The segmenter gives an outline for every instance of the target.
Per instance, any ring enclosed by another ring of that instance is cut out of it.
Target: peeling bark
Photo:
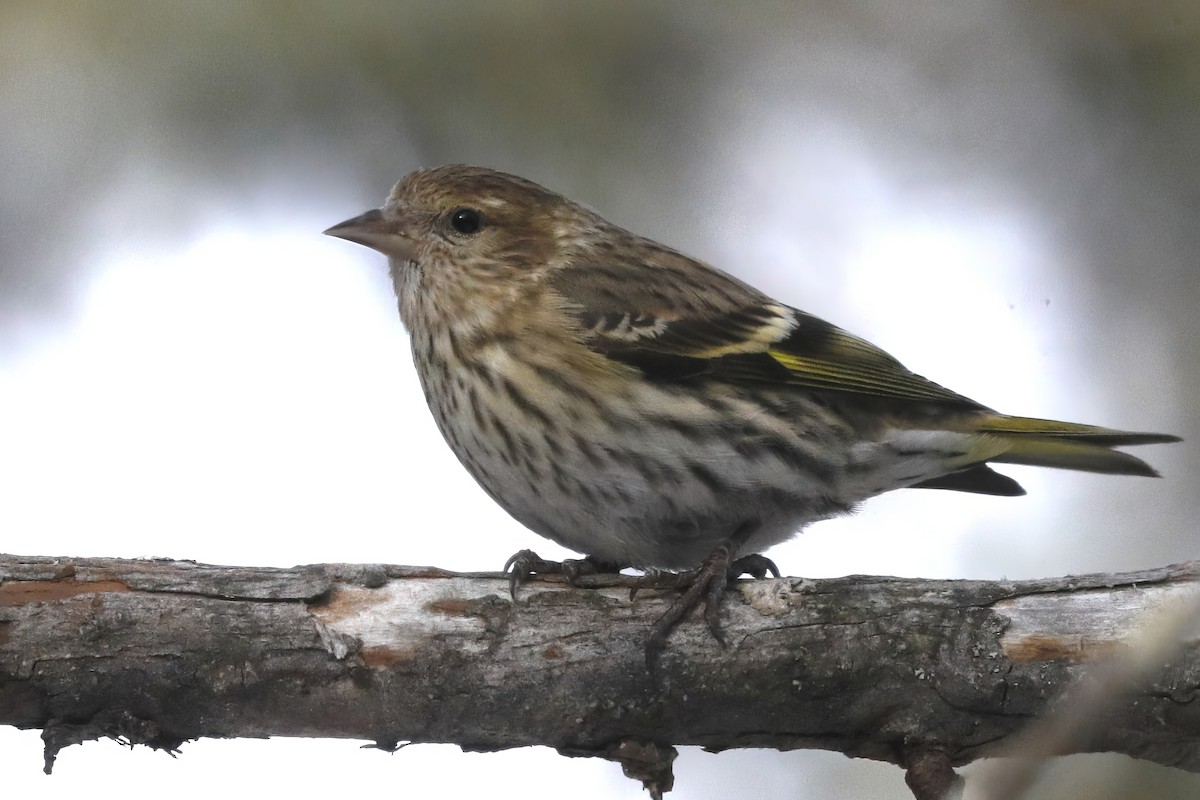
[[[630,602],[627,577],[596,576],[577,589],[548,578],[527,583],[514,604],[502,576],[383,565],[320,565],[283,569],[205,566],[189,562],[0,556],[0,724],[44,730],[48,770],[61,746],[104,736],[171,750],[199,737],[309,736],[365,739],[387,749],[406,742],[451,742],[473,751],[547,744],[568,755],[596,755],[618,760],[653,791],[669,789],[672,745],[827,749],[904,765],[915,793],[933,798],[957,782],[951,768],[994,753],[1099,659],[1126,647],[1148,615],[1200,588],[1200,562],[1134,573],[1025,581],[932,581],[858,576],[831,580],[782,579],[738,582],[721,612],[729,646],[722,650],[700,620],[688,620],[673,634],[654,674],[644,667],[644,644],[651,625],[670,603],[672,592],[642,591]],[[1118,752],[1200,773],[1200,646],[1193,639],[1158,673],[1109,707],[1079,752]]]

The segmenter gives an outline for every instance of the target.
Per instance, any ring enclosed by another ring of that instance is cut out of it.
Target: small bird
[[[865,499],[898,488],[934,488],[1003,496],[1025,494],[1016,481],[992,470],[988,463],[1024,464],[1124,475],[1156,476],[1150,465],[1116,447],[1180,441],[1174,436],[1004,415],[911,372],[885,351],[828,322],[787,305],[707,264],[614,225],[594,212],[528,180],[484,168],[455,165],[414,171],[396,185],[384,205],[324,231],[387,255],[402,322],[407,328],[424,395],[440,431],[462,464],[495,501],[529,529],[587,557],[557,564],[524,550],[509,561],[514,586],[533,573],[615,571],[623,567],[682,570],[670,584],[687,590],[653,629],[648,657],[692,608],[703,602],[709,626],[720,640],[717,610],[727,583],[738,575],[779,573],[760,552],[791,537],[809,523],[850,512]]]

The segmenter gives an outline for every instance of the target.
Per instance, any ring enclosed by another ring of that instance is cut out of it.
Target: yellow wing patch
[[[876,359],[859,361],[849,360],[834,361],[829,358],[803,356],[771,347],[767,353],[790,372],[796,383],[812,387],[902,399],[940,401],[964,401],[962,397],[895,364]]]

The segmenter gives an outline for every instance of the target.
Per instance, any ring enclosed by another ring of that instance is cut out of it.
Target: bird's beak
[[[410,261],[414,256],[415,244],[413,239],[406,229],[410,226],[404,218],[385,213],[382,209],[373,209],[329,228],[323,233],[366,246],[386,255]]]

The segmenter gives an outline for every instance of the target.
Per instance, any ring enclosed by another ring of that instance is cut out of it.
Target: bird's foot
[[[515,554],[507,560],[503,570],[509,577],[510,596],[515,600],[517,589],[524,584],[534,575],[562,575],[570,586],[578,586],[581,577],[591,575],[617,573],[624,568],[622,565],[606,562],[591,556],[580,559],[567,559],[560,562],[543,559],[532,550],[526,549]]]
[[[685,590],[683,595],[675,601],[655,624],[646,645],[646,663],[652,672],[669,635],[685,617],[703,601],[705,607],[704,616],[711,635],[723,648],[726,644],[719,617],[721,603],[729,585],[745,573],[757,579],[765,578],[769,574],[777,578],[781,575],[774,562],[762,555],[750,555],[734,560],[732,556],[733,544],[728,542],[722,544],[696,569],[674,573],[653,572],[647,574],[635,589],[649,587]]]

